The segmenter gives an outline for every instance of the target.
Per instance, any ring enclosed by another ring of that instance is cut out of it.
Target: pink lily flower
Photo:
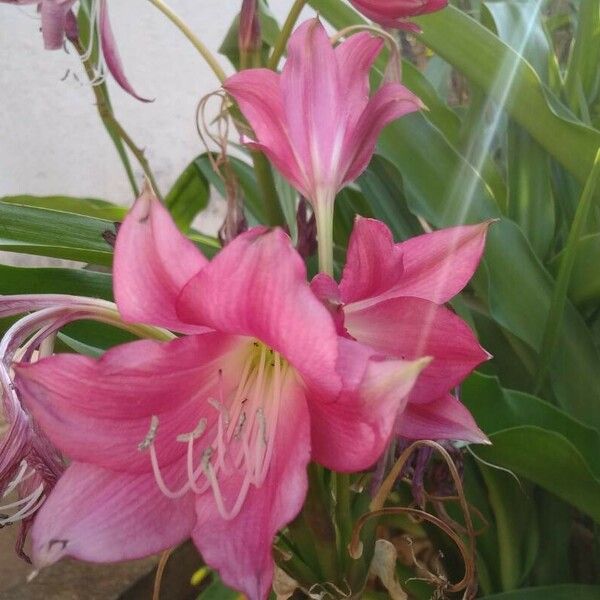
[[[388,441],[397,415],[426,360],[391,359],[354,341],[338,337],[331,315],[310,290],[303,262],[281,229],[255,228],[237,237],[210,262],[177,229],[166,210],[148,192],[139,199],[118,232],[114,260],[115,298],[124,321],[152,323],[186,334],[170,342],[143,340],[115,347],[98,359],[61,353],[30,364],[17,362],[15,383],[31,416],[71,463],[38,513],[32,531],[34,564],[44,567],[66,555],[89,561],[108,562],[141,557],[172,547],[191,535],[207,563],[220,571],[223,581],[255,600],[267,598],[273,575],[272,543],[276,532],[293,519],[302,507],[307,487],[306,467],[311,458],[335,470],[360,470],[374,464]]]
[[[408,18],[438,11],[446,7],[449,0],[350,0],[350,3],[360,12],[370,19],[380,24],[385,27],[403,29],[415,32],[420,32],[419,27],[407,21]]]
[[[79,37],[77,19],[72,8],[77,0],[0,0],[0,2],[18,5],[36,4],[41,15],[41,29],[45,48],[49,50],[62,49],[66,38],[76,42]],[[138,100],[145,102],[149,101],[136,93],[125,74],[112,29],[109,18],[107,0],[92,0],[91,5],[90,23],[92,27],[98,22],[101,53],[105,63],[106,67],[120,87]],[[101,66],[98,76],[99,81],[103,80],[103,66]]]
[[[265,69],[246,69],[227,79],[223,88],[234,97],[257,137],[248,145],[263,152],[298,191],[310,201],[315,212],[323,257],[329,253],[329,249],[322,247],[332,223],[333,206],[336,194],[344,185],[358,177],[367,166],[374,151],[378,135],[384,126],[402,116],[422,108],[421,100],[399,83],[385,83],[373,96],[369,98],[369,72],[383,45],[383,40],[365,32],[353,35],[334,49],[319,19],[305,21],[292,35],[288,45],[288,57],[281,74]]]
[[[456,440],[486,444],[488,438],[478,427],[470,413],[452,392],[474,368],[491,357],[479,344],[467,324],[443,305],[462,290],[472,276],[482,256],[489,223],[449,228],[425,234],[395,245],[390,230],[381,221],[358,217],[355,223],[348,248],[347,259],[340,285],[323,273],[313,279],[312,288],[334,315],[339,332],[388,356],[405,359],[426,355],[433,357],[409,395],[408,402],[396,425],[396,435],[410,439]]]

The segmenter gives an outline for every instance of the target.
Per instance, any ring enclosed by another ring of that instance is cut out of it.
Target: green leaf
[[[93,198],[80,198],[65,196],[42,196],[18,195],[16,196],[8,196],[0,198],[0,202],[48,209],[114,221],[122,221],[128,210],[124,207],[116,205],[104,200]]]
[[[61,294],[78,295],[109,300],[113,301],[112,288],[112,278],[110,274],[81,269],[51,268],[28,268],[0,265],[0,294],[4,295],[27,294]]]
[[[194,159],[185,169],[180,175],[167,195],[165,199],[165,203],[179,228],[184,231],[188,229],[196,215],[207,207],[209,199],[209,187],[208,182]]]
[[[569,283],[569,299],[578,306],[591,306],[600,303],[600,262],[600,233],[581,237],[576,246],[574,262]],[[556,256],[550,264],[551,271],[556,275],[567,252],[564,250]]]
[[[449,8],[415,19],[424,30],[420,38],[425,44],[458,69],[504,107],[513,119],[529,132],[533,138],[582,182],[586,180],[594,160],[597,149],[600,145],[600,133],[582,123],[564,116],[568,111],[544,86],[532,66],[510,47],[471,18],[453,6]]]
[[[113,221],[29,206],[25,206],[0,202],[0,250],[18,252],[93,263],[107,266],[112,263],[112,249],[103,238],[102,234],[107,231],[114,231]]]
[[[600,454],[600,435],[598,431],[584,425],[548,403],[529,395],[500,388],[496,379],[475,374],[463,385],[461,398],[492,442],[492,446],[477,446],[473,452],[488,463],[508,469],[549,491],[600,522],[600,465],[597,459]]]
[[[486,596],[481,600],[597,600],[600,596],[600,586],[569,584],[564,585],[548,586],[533,588],[528,588]]]
[[[368,168],[361,176],[357,182],[363,194],[370,206],[374,217],[383,221],[389,226],[396,240],[404,240],[422,232],[422,228],[414,215],[410,212],[404,195],[402,178],[398,170],[391,162],[380,156],[374,156]]]
[[[225,586],[215,573],[214,579],[208,587],[198,596],[198,600],[241,600],[244,596],[239,592],[235,591]]]
[[[508,590],[517,588],[530,572],[538,552],[540,532],[537,525],[536,508],[532,496],[532,486],[522,486],[508,473],[482,465],[479,466],[487,488],[488,497],[494,516],[494,521],[498,543],[497,554],[500,570],[501,590]],[[519,510],[514,510],[517,505]]]

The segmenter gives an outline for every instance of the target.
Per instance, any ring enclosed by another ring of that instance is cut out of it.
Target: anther
[[[138,451],[145,451],[152,446],[154,442],[156,437],[159,424],[159,420],[157,416],[153,415],[151,419],[150,427],[146,436],[142,442],[138,446]]]
[[[207,424],[207,420],[203,417],[198,423],[195,429],[191,432],[178,435],[176,439],[179,442],[184,442],[186,443],[192,440],[199,439],[197,438],[201,437],[206,429]]]

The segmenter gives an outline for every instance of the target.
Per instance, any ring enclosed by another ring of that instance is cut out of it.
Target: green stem
[[[333,277],[333,215],[335,198],[326,197],[316,199],[314,206],[317,228],[319,271],[327,274]]]
[[[94,94],[99,115],[116,149],[125,170],[135,198],[139,197],[139,190],[131,164],[122,140],[114,126],[114,116],[111,120],[106,117],[106,112],[112,113],[111,106],[107,91],[104,85],[96,85],[91,83],[96,79],[90,59],[83,60],[84,51],[78,41],[71,41],[72,44],[82,59],[82,63],[87,76],[89,80]]]
[[[191,31],[187,25],[163,0],[148,0],[159,10],[183,33],[205,60],[219,80],[222,84],[228,78],[219,63],[202,41]]]
[[[351,539],[352,531],[352,520],[350,491],[351,483],[349,474],[341,473],[336,473],[336,509],[335,511],[338,530],[338,553],[342,572],[346,572],[346,567],[349,560],[348,545]]]
[[[583,233],[594,198],[600,174],[600,149],[599,149],[577,208],[569,234],[560,266],[550,307],[546,321],[540,352],[538,368],[535,380],[534,393],[538,394],[544,383],[549,365],[552,359],[560,330],[565,306],[567,301],[567,296],[570,279],[576,256],[577,245]]]
[[[271,55],[268,62],[268,68],[276,70],[280,60],[285,50],[289,38],[302,10],[308,0],[296,0],[291,8],[289,13],[277,39]]]
[[[265,213],[267,224],[273,226],[280,225],[284,222],[284,218],[270,165],[265,156],[260,151],[252,151],[251,156],[258,184],[264,201]]]
[[[139,163],[145,175],[159,198],[161,198],[160,192],[155,178],[143,150],[139,148],[114,115],[107,92],[101,86],[92,84],[92,89],[96,99],[96,105],[99,115],[112,138],[126,171],[135,196],[139,196],[139,190],[132,170],[131,165],[122,145],[124,143]],[[82,62],[87,75],[91,82],[95,77],[91,59],[83,59],[83,48],[76,42],[72,43],[82,58]]]

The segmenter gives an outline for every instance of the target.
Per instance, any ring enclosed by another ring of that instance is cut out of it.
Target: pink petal
[[[422,356],[433,356],[433,361],[422,373],[411,394],[411,401],[427,402],[446,393],[460,383],[476,366],[491,357],[480,345],[470,329],[464,321],[444,307],[422,299],[406,297],[388,300],[362,309],[352,310],[352,305],[345,308],[345,325],[349,333],[360,342],[367,345],[384,354],[407,360],[412,360]]]
[[[109,350],[98,360],[75,354],[58,354],[35,363],[15,365],[16,383],[25,404],[54,445],[73,460],[95,464],[106,468],[134,472],[150,470],[150,459],[147,452],[140,451],[138,446],[147,436],[153,415],[160,419],[155,444],[160,464],[168,464],[183,455],[187,446],[176,442],[177,436],[194,430],[201,418],[206,418],[208,428],[216,419],[219,413],[206,402],[210,398],[218,397],[220,381],[236,380],[228,375],[240,368],[235,356],[239,341],[232,337],[214,333],[192,336],[165,343],[144,340],[122,345]]]
[[[344,95],[344,101],[348,103],[352,116],[358,119],[368,102],[370,89],[369,78],[370,69],[382,48],[384,43],[382,39],[367,32],[362,32],[350,36],[347,40],[340,44],[335,50],[340,78],[340,85]]]
[[[371,98],[355,126],[347,132],[343,145],[344,153],[340,160],[345,167],[344,183],[354,180],[362,173],[367,166],[374,152],[377,140],[381,131],[386,125],[402,116],[415,112],[421,109],[423,105],[419,98],[405,87],[397,83],[389,83],[382,86]]]
[[[130,83],[125,74],[110,22],[108,8],[106,0],[100,0],[99,25],[99,31],[101,42],[102,51],[107,68],[115,80],[121,88],[135,98],[143,102],[150,102],[151,100],[142,97],[137,94]]]
[[[307,177],[311,181],[310,200],[314,202],[318,187],[327,187],[336,189],[338,185],[338,165],[346,122],[350,117],[345,107],[336,55],[324,28],[318,19],[311,19],[300,25],[292,35],[288,44],[288,57],[281,74],[281,86],[284,111],[290,138],[307,172]]]
[[[342,299],[346,304],[365,299],[376,301],[379,297],[385,297],[386,292],[398,285],[402,280],[404,270],[402,252],[394,243],[390,230],[383,222],[373,219],[357,217],[349,242],[346,261],[340,286],[340,291]]]
[[[265,600],[271,587],[274,564],[271,550],[275,534],[298,514],[303,504],[307,488],[306,468],[310,458],[310,443],[309,420],[303,389],[290,376],[283,394],[284,408],[277,423],[274,453],[267,477],[261,487],[251,487],[241,511],[235,518],[228,520],[222,518],[216,507],[213,495],[209,492],[198,497],[196,507],[198,522],[193,534],[193,539],[207,564],[219,570],[220,576],[226,584],[244,592],[250,600]],[[235,497],[241,484],[241,475],[235,475],[223,484],[223,494],[226,499]]]
[[[72,6],[76,0],[42,0],[41,5],[42,33],[44,41],[44,45],[46,49],[51,50],[62,48],[65,36],[65,32],[67,23],[67,15],[70,11]]]
[[[93,562],[114,562],[145,557],[179,544],[189,536],[195,521],[195,515],[192,495],[188,495],[176,501],[168,499],[160,492],[152,475],[135,475],[114,472],[90,465],[75,462],[68,467],[43,505],[34,522],[32,533],[34,565],[39,568],[47,566],[66,556]],[[167,469],[165,475],[169,481],[174,482]]]
[[[408,25],[404,19],[411,17],[433,12],[442,9],[448,4],[448,0],[350,0],[352,5],[366,16],[376,22],[386,27],[394,27],[406,29]]]
[[[248,144],[264,152],[284,176],[303,194],[308,194],[305,176],[295,155],[294,150],[289,139],[282,101],[280,85],[280,75],[268,69],[247,69],[233,75],[223,85],[224,89],[233,96],[255,132],[258,141]]]
[[[313,448],[313,459],[330,469],[345,472],[359,471],[369,467],[376,462],[387,445],[397,416],[404,409],[408,396],[420,372],[426,365],[428,361],[383,360],[366,347],[353,341],[340,338],[340,359],[338,367],[344,379],[344,388],[336,402],[324,402],[317,396],[309,396],[308,400],[311,417],[311,433]]]
[[[420,297],[438,303],[445,303],[461,291],[472,277],[481,259],[484,250],[487,231],[491,221],[487,221],[476,225],[459,226],[440,230],[412,238],[398,245],[403,256],[405,272],[399,290],[399,295]]]
[[[199,330],[181,322],[176,315],[175,304],[177,296],[186,283],[207,264],[207,260],[192,243],[179,232],[169,214],[150,190],[146,189],[134,205],[119,230],[115,249],[114,266],[114,294],[121,315],[125,321],[147,323],[185,332],[191,332]]]
[[[334,321],[338,335],[346,336],[344,324],[343,306],[340,293],[339,287],[336,281],[331,277],[324,273],[318,273],[311,281],[311,290],[327,309]]]
[[[395,429],[397,435],[409,439],[451,440],[478,443],[489,443],[487,436],[480,430],[469,411],[455,396],[448,394],[426,403],[418,404],[410,402],[398,420]]]
[[[306,269],[303,261],[294,249],[288,236],[280,228],[269,231],[262,228],[254,228],[239,236],[222,250],[184,289],[178,301],[178,317],[186,322],[210,327],[223,332],[254,337],[281,353],[303,377],[307,385],[316,387],[325,394],[336,394],[340,387],[339,377],[334,373],[337,356],[337,337],[334,324],[327,310],[312,293],[306,280]]]

